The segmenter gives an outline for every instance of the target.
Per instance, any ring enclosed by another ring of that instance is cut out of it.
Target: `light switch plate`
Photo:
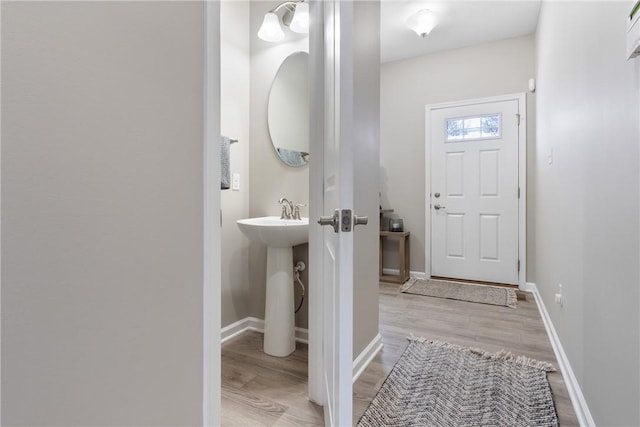
[[[239,191],[240,187],[240,174],[238,173],[233,173],[232,176],[232,190],[237,191]]]

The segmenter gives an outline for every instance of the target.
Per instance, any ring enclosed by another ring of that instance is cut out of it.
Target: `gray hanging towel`
[[[225,136],[221,136],[221,189],[230,189],[230,138]]]

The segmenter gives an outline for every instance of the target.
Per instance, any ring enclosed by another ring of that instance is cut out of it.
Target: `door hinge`
[[[518,187],[518,198],[519,200],[521,196],[519,195],[521,194],[520,191],[520,187]]]
[[[517,267],[518,272],[520,272],[520,260],[518,260]]]
[[[520,126],[521,121],[521,117],[519,113],[516,114],[517,120],[517,125]]]

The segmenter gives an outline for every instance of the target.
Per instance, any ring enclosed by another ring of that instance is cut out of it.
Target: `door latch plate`
[[[352,211],[349,209],[343,209],[341,212],[341,231],[344,232],[351,232],[352,228]]]

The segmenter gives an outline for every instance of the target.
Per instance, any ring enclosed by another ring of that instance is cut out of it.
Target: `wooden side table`
[[[400,232],[380,231],[380,257],[379,276],[381,281],[400,283],[405,283],[410,277],[410,232],[406,231]],[[383,274],[383,241],[385,238],[399,241],[398,242],[399,250],[399,275],[387,275]]]

